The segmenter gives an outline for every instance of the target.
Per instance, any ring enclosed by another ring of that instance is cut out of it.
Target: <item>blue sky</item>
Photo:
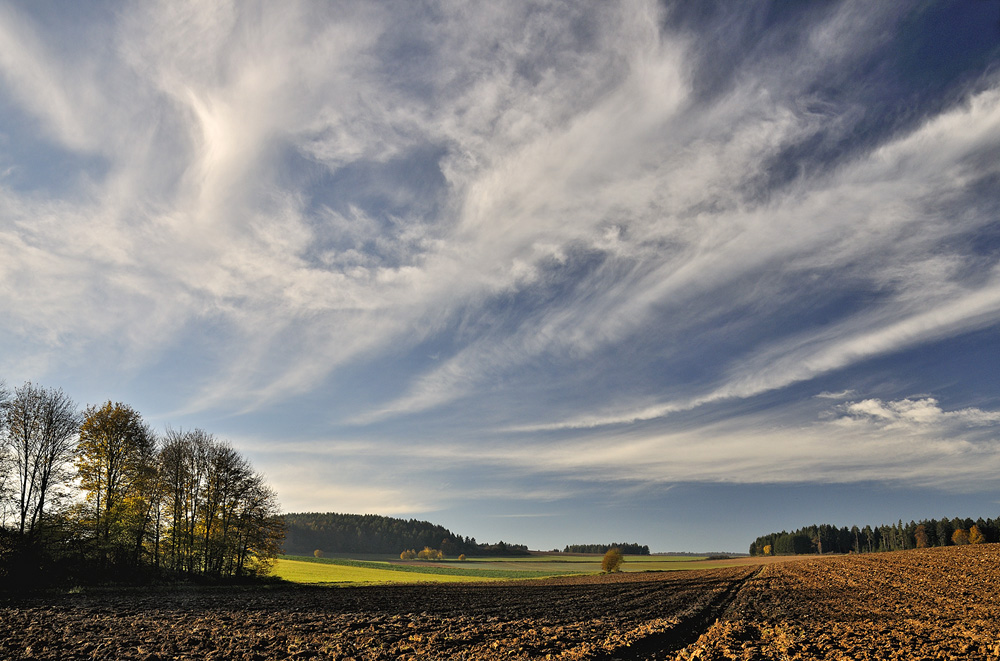
[[[239,447],[272,482],[286,511],[339,511],[425,518],[482,541],[503,539],[545,549],[569,544],[632,539],[658,550],[744,550],[758,534],[820,522],[848,525],[948,516],[998,516],[1000,504],[1000,3],[989,0],[926,3],[814,2],[274,2],[2,3],[0,14],[0,378],[61,387],[83,406],[112,399],[134,405],[157,429],[200,427]]]

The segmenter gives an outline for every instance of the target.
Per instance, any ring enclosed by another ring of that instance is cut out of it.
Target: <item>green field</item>
[[[555,574],[597,573],[601,571],[602,556],[590,554],[538,553],[529,556],[520,557],[470,558],[465,563],[487,568],[498,569],[518,567],[523,570],[531,570]],[[731,561],[708,561],[704,557],[692,556],[647,556],[627,555],[621,569],[627,572],[658,571],[674,571],[711,568],[730,565]]]
[[[277,577],[291,582],[308,584],[349,585],[371,585],[406,582],[461,582],[502,580],[495,578],[460,576],[433,573],[401,572],[388,568],[380,569],[339,564],[328,564],[283,558],[279,558],[276,562],[273,573]]]
[[[541,578],[560,575],[599,573],[601,569],[601,556],[554,553],[536,553],[529,556],[517,557],[494,557],[470,558],[464,561],[450,560],[428,562],[418,561],[403,561],[385,556],[366,556],[362,559],[342,558],[317,558],[306,556],[288,556],[278,559],[273,572],[275,576],[295,583],[338,585],[367,585],[393,583],[490,581]],[[708,561],[703,558],[684,556],[627,556],[621,570],[630,572],[653,571],[678,571],[710,568],[730,565],[733,561]]]

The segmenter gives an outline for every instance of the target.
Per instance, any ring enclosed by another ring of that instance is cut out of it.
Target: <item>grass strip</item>
[[[515,570],[459,568],[418,565],[406,565],[384,562],[377,562],[353,560],[344,558],[319,558],[307,556],[283,556],[289,560],[362,568],[421,574],[507,579],[542,578],[562,575],[566,572],[550,572],[538,570]]]

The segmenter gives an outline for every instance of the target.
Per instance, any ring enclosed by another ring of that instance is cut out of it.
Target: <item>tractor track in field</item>
[[[752,574],[735,582],[702,608],[682,619],[670,630],[651,634],[637,640],[626,646],[599,654],[594,657],[595,661],[657,661],[673,658],[678,651],[698,641],[712,626],[718,619],[726,614],[748,582],[759,576],[763,568],[757,568]]]

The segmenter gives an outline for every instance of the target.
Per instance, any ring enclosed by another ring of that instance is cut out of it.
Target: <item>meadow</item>
[[[274,576],[294,583],[337,586],[406,583],[468,582],[548,578],[555,576],[594,574],[601,573],[601,556],[592,554],[534,553],[529,556],[475,557],[460,561],[456,559],[433,561],[403,561],[390,556],[368,555],[357,557],[335,557],[287,556],[277,559],[273,572]],[[750,559],[711,560],[696,556],[626,556],[622,568],[623,572],[655,572],[706,569],[746,564]]]

